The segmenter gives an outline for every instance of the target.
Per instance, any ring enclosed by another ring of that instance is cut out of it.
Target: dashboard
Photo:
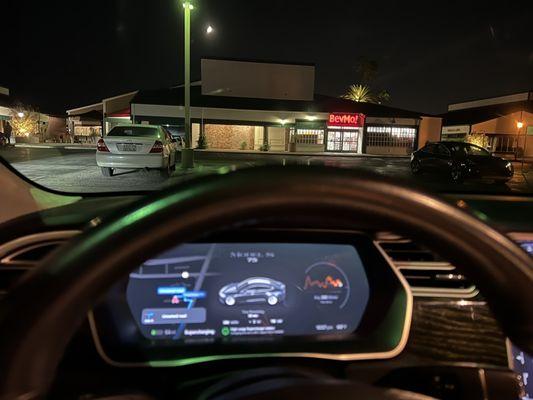
[[[128,276],[127,301],[138,328],[146,338],[181,340],[192,338],[250,337],[262,336],[302,336],[329,333],[351,333],[358,327],[369,300],[369,287],[364,268],[357,252],[353,246],[340,244],[276,243],[207,243],[181,245],[146,262]]]
[[[255,356],[259,345],[262,356],[270,354],[339,359],[366,359],[394,357],[405,345],[412,309],[412,295],[402,276],[397,273],[369,237],[362,235],[329,234],[327,243],[319,241],[317,235],[303,233],[281,240],[279,232],[275,240],[267,235],[255,232],[246,234],[246,240],[206,242],[179,245],[148,259],[112,290],[103,304],[95,309],[91,316],[95,339],[107,359],[115,363],[149,363],[163,366],[171,362],[200,362],[199,357]]]
[[[431,261],[427,254],[414,249],[414,244],[402,237],[384,238],[374,233],[314,233],[300,229],[265,226],[262,232],[225,234],[206,238],[199,242],[176,246],[161,254],[146,254],[146,260],[116,285],[90,314],[88,320],[69,347],[60,375],[65,382],[79,381],[93,391],[87,376],[95,381],[120,380],[120,387],[161,386],[161,380],[186,381],[219,373],[221,365],[226,371],[282,365],[278,357],[291,357],[287,363],[331,371],[360,380],[421,392],[441,398],[478,398],[465,392],[479,381],[482,371],[489,387],[505,377],[515,382],[512,370],[521,377],[525,398],[532,398],[531,378],[533,359],[506,340],[478,290],[467,290],[471,283],[447,282],[455,287],[428,291],[416,284],[427,275],[435,284],[444,276],[461,277],[440,260]],[[0,247],[12,255],[0,253],[1,284],[9,281],[5,275],[19,276],[25,268],[31,269],[43,255],[44,247],[34,247],[41,242],[51,248],[83,230],[89,221],[97,223],[136,199],[125,197],[87,198],[78,203],[32,214],[5,224],[0,231]],[[475,195],[468,198],[448,197],[449,202],[464,201],[474,214],[505,232],[518,232],[509,236],[527,251],[532,252],[533,239],[531,223],[532,199]],[[340,363],[336,360],[369,360],[364,362]],[[202,284],[196,287],[197,278],[205,271]],[[402,257],[406,254],[416,257],[414,263]],[[164,314],[148,314],[154,309],[163,309]],[[210,254],[207,270],[201,270]],[[188,368],[141,368],[183,366]],[[516,398],[499,395],[491,398]]]

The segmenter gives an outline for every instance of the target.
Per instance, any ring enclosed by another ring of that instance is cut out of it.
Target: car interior
[[[5,161],[0,166],[2,217],[0,228],[0,399],[156,399],[160,398],[239,399],[520,399],[533,394],[528,378],[533,350],[533,260],[533,197],[517,194],[494,195],[432,193],[376,175],[322,166],[255,167],[197,177],[160,191],[73,195],[51,191],[27,180]]]

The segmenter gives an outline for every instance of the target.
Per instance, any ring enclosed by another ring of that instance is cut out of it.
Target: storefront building
[[[60,138],[61,142],[83,143],[83,144],[94,143],[102,136],[103,129],[102,125],[103,115],[103,108],[102,103],[96,103],[91,105],[74,109],[67,110],[67,127],[68,137]]]
[[[202,80],[193,83],[191,90],[191,107],[193,146],[203,134],[209,150],[231,150],[322,153],[407,155],[418,148],[420,134],[426,139],[438,140],[440,133],[440,118],[434,118],[439,124],[421,124],[424,118],[431,118],[418,113],[370,103],[357,103],[342,99],[314,93],[314,65],[268,63],[255,61],[204,59],[202,63]],[[175,135],[184,135],[183,86],[168,89],[147,91],[141,90],[131,99],[131,118],[134,123],[166,125]],[[428,129],[432,132],[421,132]]]
[[[492,152],[511,157],[533,157],[533,92],[526,92],[492,98],[464,102],[449,105],[447,113],[443,115],[443,124],[441,134],[443,140],[467,140],[483,146]]]
[[[330,113],[327,123],[327,132],[326,151],[337,152],[362,153],[363,147],[363,130],[365,118],[365,114],[335,113]]]
[[[101,137],[106,134],[114,127],[118,125],[131,124],[132,120],[130,113],[130,102],[137,93],[137,90],[104,99],[100,102],[85,106],[67,110],[67,124],[69,141],[84,143],[95,143]]]
[[[5,127],[7,123],[11,117],[11,101],[10,96],[9,98],[10,93],[9,89],[4,87],[0,86],[0,132],[4,132]]]
[[[191,84],[191,127],[193,147],[198,147],[200,137],[208,150],[289,152],[394,155],[408,155],[429,140],[439,140],[441,131],[441,118],[427,116],[420,113],[369,103],[357,103],[340,98],[315,94],[315,66],[310,64],[278,63],[244,60],[202,59],[201,80]],[[171,88],[156,90],[140,90],[105,99],[99,103],[67,111],[70,131],[77,135],[83,131],[90,130],[90,134],[106,134],[116,125],[133,123],[163,125],[175,136],[184,136],[185,129],[184,114],[184,87],[180,85]],[[96,118],[91,122],[80,123],[89,115]]]

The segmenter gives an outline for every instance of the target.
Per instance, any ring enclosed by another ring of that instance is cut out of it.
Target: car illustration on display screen
[[[266,303],[273,306],[285,300],[285,285],[272,279],[261,277],[252,277],[236,283],[231,283],[221,288],[219,292],[219,298],[220,302],[226,305],[231,306],[239,304]]]

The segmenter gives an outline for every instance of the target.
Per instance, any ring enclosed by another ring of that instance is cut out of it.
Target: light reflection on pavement
[[[468,181],[460,185],[426,174],[414,177],[410,172],[409,159],[405,157],[323,156],[310,155],[301,156],[289,155],[217,153],[198,153],[197,169],[185,171],[178,168],[169,179],[162,178],[157,171],[135,171],[119,170],[114,177],[103,177],[96,164],[94,151],[86,150],[47,149],[33,148],[12,148],[0,152],[18,171],[34,181],[46,187],[71,193],[141,191],[157,190],[200,175],[213,173],[222,168],[234,169],[262,165],[321,165],[348,168],[358,171],[368,171],[419,186],[431,191],[496,193],[533,192],[533,165],[525,164],[523,175],[520,163],[515,163],[515,174],[512,180],[505,185],[499,185]]]

